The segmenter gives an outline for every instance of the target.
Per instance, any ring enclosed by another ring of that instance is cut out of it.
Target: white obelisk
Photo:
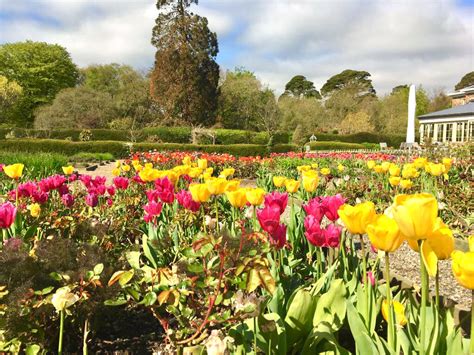
[[[409,89],[408,108],[408,120],[407,127],[406,142],[407,144],[411,144],[415,143],[415,123],[416,101],[416,90],[415,85],[411,84]]]

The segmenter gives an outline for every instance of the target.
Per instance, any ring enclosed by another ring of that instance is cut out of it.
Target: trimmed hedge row
[[[351,143],[373,143],[377,144],[381,142],[386,142],[388,146],[391,146],[395,148],[398,148],[402,142],[405,142],[405,135],[385,134],[379,134],[364,132],[352,134],[347,135],[335,134],[317,134],[315,135],[318,141],[337,141]]]
[[[116,158],[128,157],[130,150],[137,151],[148,151],[152,150],[163,151],[177,150],[186,151],[198,151],[212,153],[227,153],[238,156],[243,156],[266,155],[269,153],[266,145],[246,144],[216,145],[201,145],[170,143],[142,143],[128,144],[116,141],[102,141],[74,142],[61,140],[47,139],[12,139],[0,141],[0,150],[7,150],[10,152],[45,152],[58,153],[70,156],[83,152],[90,153],[110,153]],[[286,144],[272,146],[272,152],[284,152],[297,150],[297,146]]]
[[[361,144],[353,143],[342,142],[332,141],[323,141],[319,142],[311,142],[310,145],[311,150],[346,150],[361,149],[365,149],[365,146]]]
[[[187,127],[148,127],[134,132],[135,140],[139,142],[144,142],[152,138],[164,143],[191,143],[191,128]],[[215,143],[224,145],[233,144],[254,144],[265,145],[268,143],[269,137],[266,132],[258,132],[239,130],[215,129]],[[82,130],[81,129],[59,130],[51,131],[17,128],[12,129],[0,129],[0,140],[5,138],[6,135],[13,131],[15,138],[61,139],[70,139],[73,141],[79,141],[79,136]],[[130,131],[126,130],[98,129],[91,129],[92,140],[97,141],[131,141]],[[273,139],[273,144],[288,144],[290,135],[286,132],[276,132]],[[212,144],[211,138],[202,137],[205,143]]]

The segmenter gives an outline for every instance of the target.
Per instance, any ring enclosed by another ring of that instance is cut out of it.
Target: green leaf
[[[202,264],[198,262],[196,262],[187,265],[187,270],[190,272],[198,274],[203,272],[204,269]]]
[[[100,275],[104,269],[104,265],[101,263],[100,263],[96,265],[93,270],[95,275]]]
[[[332,325],[333,329],[336,331],[341,327],[344,321],[346,310],[346,289],[342,279],[336,279],[331,282],[331,285],[327,293],[323,294],[320,298],[317,304],[316,311],[314,312],[313,325],[315,328],[321,322],[327,322]]]
[[[258,322],[259,328],[259,332],[265,341],[264,344],[259,344],[260,348],[268,354],[272,353],[275,354],[286,354],[287,350],[287,346],[286,339],[287,339],[285,325],[283,321],[278,314],[274,313],[268,313],[270,314],[265,314],[259,317]]]
[[[348,355],[351,353],[342,347],[341,347],[334,335],[334,332],[330,324],[326,322],[320,322],[317,327],[312,330],[311,334],[307,337],[300,355],[327,354],[335,354]]]
[[[138,251],[130,251],[126,253],[126,258],[130,266],[135,269],[139,269],[140,268],[140,264],[139,262],[141,253]]]
[[[117,299],[115,300],[108,300],[104,301],[104,305],[111,306],[119,306],[127,303],[127,300],[123,299]]]
[[[365,325],[363,320],[361,316],[350,301],[347,301],[347,313],[349,326],[352,334],[355,341],[356,347],[356,353],[364,355],[367,354],[377,354],[377,348],[372,341],[373,337],[378,337],[378,335],[374,334],[371,336]]]
[[[260,279],[258,271],[255,269],[253,268],[249,270],[247,274],[247,282],[246,289],[249,293],[254,291],[261,283],[261,279]]]
[[[155,292],[151,291],[152,292],[148,292],[143,299],[144,300],[140,303],[143,304],[146,306],[151,306],[156,303],[157,299],[157,296]]]
[[[155,268],[159,267],[158,266],[158,262],[159,260],[158,255],[151,245],[148,242],[148,236],[145,234],[142,239],[142,245],[145,256],[154,267]]]
[[[41,350],[40,346],[36,344],[30,344],[26,347],[25,352],[25,354],[28,355],[34,355],[38,354]]]

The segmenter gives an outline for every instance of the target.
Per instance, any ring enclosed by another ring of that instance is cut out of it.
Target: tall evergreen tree
[[[297,98],[301,98],[305,97],[306,98],[313,97],[317,99],[321,99],[321,95],[315,87],[313,82],[309,80],[303,75],[295,75],[285,86],[285,92],[282,94],[285,96],[291,96]]]
[[[197,4],[199,0],[157,0],[157,7],[160,12],[153,30],[152,43],[157,49],[155,57],[155,65],[151,77],[151,94],[162,112],[164,124],[186,124],[210,126],[214,124],[217,104],[219,72],[219,67],[215,60],[218,52],[218,44],[216,34],[209,30],[207,19],[190,12],[189,8],[193,3]]]

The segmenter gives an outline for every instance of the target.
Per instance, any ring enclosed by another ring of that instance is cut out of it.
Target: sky
[[[260,80],[278,93],[283,91],[285,83],[298,74],[304,75],[320,89],[329,77],[346,69],[365,70],[371,73],[374,86],[379,94],[389,93],[394,86],[410,83],[422,85],[429,91],[443,89],[449,92],[465,73],[474,70],[474,0],[200,0],[198,6],[193,6],[192,11],[208,18],[210,29],[217,33],[219,44],[218,62],[223,70],[243,67],[254,72]],[[82,67],[91,64],[118,63],[131,65],[140,70],[152,68],[155,49],[150,43],[151,31],[158,13],[154,0],[0,0],[0,43],[33,40],[60,44],[68,50],[76,64]]]

